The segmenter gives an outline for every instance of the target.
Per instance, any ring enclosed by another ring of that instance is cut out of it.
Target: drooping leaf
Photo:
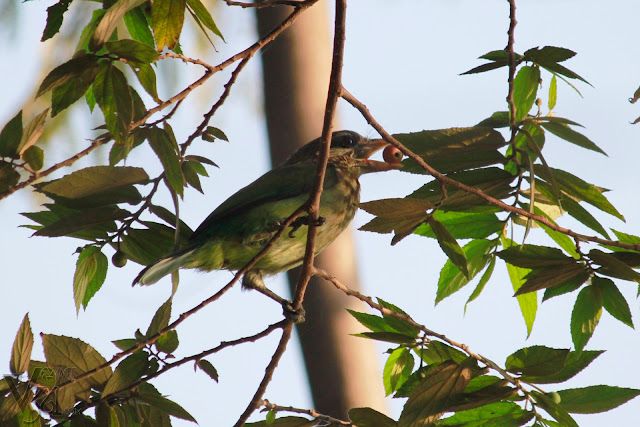
[[[20,110],[3,128],[0,134],[0,157],[7,157],[18,158],[18,148],[22,138],[23,133],[22,116],[22,110]]]
[[[140,83],[145,90],[156,102],[160,102],[157,91],[156,79],[156,75],[154,70],[152,66],[148,64],[138,64],[134,71]]]
[[[165,46],[172,50],[176,45],[181,33],[184,19],[184,15],[186,4],[186,0],[162,0],[156,1],[152,4],[152,26],[157,46],[159,52],[163,50]]]
[[[467,260],[464,252],[457,242],[457,241],[443,225],[432,217],[430,217],[427,221],[435,235],[441,248],[448,258],[464,275],[469,280],[469,272],[467,266]]]
[[[175,215],[167,209],[161,206],[151,204],[149,207],[149,211],[160,218],[170,225],[175,226],[177,219]],[[180,229],[180,233],[185,239],[189,239],[193,233],[193,231],[187,224],[180,220],[179,223]]]
[[[175,145],[170,135],[166,130],[155,127],[147,130],[147,136],[150,144],[163,166],[165,171],[165,177],[171,189],[178,195],[182,195],[184,187],[184,177],[180,166],[180,162],[178,156],[174,147]]]
[[[539,376],[555,374],[561,371],[565,365],[569,353],[569,349],[556,349],[543,346],[533,346],[518,350],[507,358],[505,365],[506,370],[513,373],[530,376]]]
[[[523,409],[518,405],[512,402],[496,402],[476,408],[464,411],[456,412],[453,416],[439,420],[437,425],[450,426],[482,426],[518,427],[525,424],[534,417],[534,413]]]
[[[382,233],[386,233],[395,232],[395,237],[391,244],[394,244],[411,233],[419,224],[425,220],[428,216],[426,211],[433,208],[432,204],[426,201],[407,198],[402,199],[384,199],[359,204],[359,207],[376,216],[373,220],[361,227],[360,230]]]
[[[394,350],[389,356],[385,364],[383,371],[383,382],[386,395],[388,396],[400,388],[410,375],[413,369],[414,361],[410,351],[403,347],[401,347]]]
[[[124,75],[115,65],[111,64],[102,67],[96,76],[93,86],[94,96],[104,115],[107,128],[117,141],[123,141],[129,131],[129,127],[133,119],[133,103],[130,88]]]
[[[147,337],[151,337],[157,333],[161,330],[168,326],[171,314],[172,302],[172,298],[170,298],[160,306],[154,315],[145,335]]]
[[[608,313],[621,322],[633,328],[633,323],[629,306],[623,295],[612,280],[596,276],[592,277],[592,284],[600,289],[602,297],[603,306]]]
[[[79,55],[53,69],[45,78],[41,84],[36,95],[38,97],[49,91],[54,89],[75,78],[86,72],[88,68],[93,69],[97,63],[97,57],[93,55]]]
[[[634,281],[640,283],[640,274],[623,262],[619,260],[610,253],[606,253],[597,249],[592,249],[588,255],[591,260],[597,264],[603,266],[597,270],[598,273],[630,281]]]
[[[523,294],[516,296],[519,305],[527,328],[527,337],[531,334],[537,311],[537,294],[533,292],[529,293]],[[514,265],[507,263],[507,269],[512,286],[515,293],[521,288],[525,281],[525,276],[531,271],[528,269],[514,266]],[[503,236],[501,238],[503,246],[506,248],[512,248],[515,246],[513,241]]]
[[[101,231],[103,225],[110,230],[115,228],[113,221],[117,220],[121,220],[131,215],[131,213],[116,206],[111,205],[109,206],[103,206],[84,210],[62,218],[52,223],[37,230],[33,235],[50,237],[71,236],[81,231],[91,229],[97,226]]]
[[[31,358],[31,354],[33,346],[33,334],[31,330],[28,313],[24,316],[13,343],[10,362],[10,372],[15,375],[20,375],[28,369]]]
[[[103,396],[107,396],[124,390],[143,376],[147,372],[149,365],[148,354],[143,351],[138,351],[126,357],[126,358],[119,363],[109,380],[106,384],[102,393]]]
[[[216,25],[210,13],[202,3],[200,0],[187,0],[187,4],[191,9],[196,17],[201,21],[204,26],[210,30],[224,41],[224,38],[220,31]]]
[[[550,122],[542,123],[543,128],[564,140],[584,148],[606,155],[607,154],[588,138],[582,134],[561,123]]]
[[[99,247],[93,246],[88,246],[83,249],[78,259],[73,281],[74,298],[77,314],[82,306],[86,310],[89,301],[102,286],[106,277],[108,266],[108,262],[107,258],[101,251]]]
[[[124,15],[124,21],[129,33],[133,39],[143,43],[152,48],[155,48],[154,38],[145,15],[144,9],[144,5],[128,10]]]
[[[218,383],[219,377],[218,373],[216,369],[210,362],[205,359],[199,359],[196,363],[197,367],[201,369],[212,379]]]
[[[537,89],[540,82],[540,71],[538,67],[534,66],[525,66],[520,68],[514,80],[514,101],[516,109],[515,115],[517,123],[526,117],[533,106],[537,95]]]
[[[636,389],[602,385],[595,385],[595,386],[557,391],[561,398],[561,406],[569,412],[574,413],[581,413],[585,414],[605,412],[617,407],[634,398],[640,394],[640,390]]]
[[[579,293],[573,308],[571,319],[571,330],[572,340],[577,351],[582,351],[585,346],[591,337],[600,319],[603,304],[601,292],[597,286],[586,286]]]
[[[33,119],[30,122],[25,128],[22,133],[22,138],[21,136],[20,142],[17,148],[17,152],[20,156],[28,149],[36,143],[44,130],[44,126],[49,109],[49,107],[39,114]]]
[[[51,111],[51,116],[54,117],[80,99],[85,95],[88,89],[93,87],[92,85],[98,75],[100,68],[100,64],[96,62],[92,62],[87,64],[83,70],[52,90]]]
[[[479,213],[457,212],[453,211],[445,212],[437,210],[433,213],[433,217],[448,229],[452,236],[457,239],[479,239],[488,237],[499,232],[504,226],[504,222],[497,217],[494,213]],[[427,237],[436,238],[429,224],[421,224],[413,233]]]
[[[143,43],[129,39],[122,39],[120,40],[105,42],[106,49],[111,53],[119,57],[135,63],[144,64],[149,64],[157,59],[159,55],[153,48]]]
[[[590,278],[591,274],[590,270],[585,266],[577,262],[573,264],[568,264],[532,270],[525,278],[526,282],[516,291],[515,296],[531,292],[552,287],[566,285],[571,287],[580,285],[585,282]]]
[[[553,76],[550,83],[549,90],[549,94],[548,105],[549,111],[552,111],[555,106],[557,102],[557,79],[555,75],[553,75]]]
[[[76,171],[57,180],[44,184],[39,190],[45,192],[72,199],[77,199],[97,194],[109,189],[119,188],[119,187],[142,183],[150,179],[144,169],[136,167],[128,167],[92,166]]]
[[[470,296],[465,304],[465,312],[466,314],[466,309],[469,303],[473,301],[481,294],[492,275],[495,267],[496,261],[496,257],[492,255],[489,265],[483,274],[481,278],[476,287]]]
[[[176,403],[158,394],[152,393],[140,393],[137,398],[150,405],[169,415],[195,423],[196,421],[191,414],[189,414],[186,410]]]
[[[389,314],[383,314],[384,321],[396,331],[406,335],[413,338],[417,338],[420,332],[420,329],[407,321],[403,319],[398,318]],[[378,301],[381,306],[388,309],[404,315],[408,315],[404,311],[395,305],[378,298]]]
[[[154,262],[173,251],[175,230],[162,224],[145,221],[145,225],[149,227],[148,229],[129,229],[126,235],[122,237],[120,249],[130,260],[143,265],[148,265]],[[180,242],[184,245],[185,241],[183,237]]]

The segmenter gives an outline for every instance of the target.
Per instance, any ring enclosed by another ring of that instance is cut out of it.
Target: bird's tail
[[[165,276],[175,271],[184,265],[188,258],[194,251],[196,249],[190,249],[172,254],[159,260],[143,269],[133,281],[133,285],[139,284],[144,285],[150,285],[155,283]]]

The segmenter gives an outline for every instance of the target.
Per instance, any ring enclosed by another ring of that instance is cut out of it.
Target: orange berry
[[[402,152],[397,148],[389,144],[383,151],[383,158],[386,163],[395,164],[400,163],[403,157]]]

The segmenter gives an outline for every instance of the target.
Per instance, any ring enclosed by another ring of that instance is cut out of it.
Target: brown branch
[[[327,422],[332,424],[330,425],[335,425],[354,426],[351,422],[339,419],[326,415],[319,413],[313,409],[302,409],[289,406],[282,406],[272,403],[268,400],[264,399],[260,404],[266,411],[287,412],[308,415],[312,417],[317,421],[322,421]]]
[[[308,230],[305,254],[293,301],[293,309],[297,310],[301,307],[311,275],[315,253],[315,240],[317,233],[317,222],[319,215],[320,202],[329,155],[334,117],[342,85],[341,81],[344,52],[346,15],[346,0],[336,0],[336,6],[332,66],[330,75],[327,101],[325,109],[322,135],[323,147],[320,151],[314,180],[308,204],[307,212],[310,218]]]
[[[596,236],[588,236],[560,226],[545,217],[534,214],[521,208],[509,205],[504,202],[489,195],[477,188],[466,185],[447,176],[436,170],[428,164],[420,157],[408,149],[401,143],[386,131],[374,118],[366,106],[344,88],[341,93],[343,98],[350,104],[359,111],[371,126],[390,144],[396,147],[405,155],[413,160],[425,171],[439,181],[475,195],[496,206],[510,213],[516,213],[541,223],[550,228],[580,241],[591,242],[631,250],[640,251],[640,244],[631,244],[618,241],[603,239]]]
[[[265,370],[265,374],[261,382],[252,399],[245,410],[234,426],[238,427],[242,426],[259,405],[265,392],[267,387],[271,380],[273,373],[286,349],[288,343],[291,337],[294,322],[289,319],[282,321],[287,324],[282,328],[283,333],[275,352],[272,357],[270,362]]]
[[[508,53],[508,94],[506,99],[508,103],[510,112],[510,120],[511,138],[510,143],[514,144],[517,131],[516,122],[516,108],[514,98],[514,82],[516,69],[516,65],[514,49],[514,39],[515,29],[517,22],[515,14],[516,12],[516,7],[515,0],[508,0],[510,7],[510,23],[508,31],[508,43],[506,49]]]
[[[5,193],[0,194],[0,201],[19,190],[26,187],[39,179],[47,176],[61,168],[72,165],[76,161],[89,154],[98,147],[106,143],[111,139],[105,138],[94,140],[92,140],[91,145],[85,149],[66,159],[56,164],[41,172],[35,172],[28,178],[14,186],[9,188]]]
[[[230,0],[223,0],[230,6],[239,6],[243,8],[261,8],[277,6],[283,5],[294,6],[296,7],[305,2],[302,0],[276,0],[258,1],[254,3],[249,3]]]

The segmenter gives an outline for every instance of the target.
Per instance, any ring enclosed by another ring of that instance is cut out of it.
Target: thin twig
[[[297,408],[289,406],[282,406],[272,403],[269,400],[265,399],[259,404],[265,408],[263,409],[268,411],[285,412],[309,415],[317,421],[322,421],[330,423],[334,425],[354,426],[351,422],[335,418],[328,415],[321,414],[313,409],[305,409]]]
[[[449,177],[439,172],[429,165],[420,157],[408,149],[396,139],[387,132],[373,117],[367,107],[344,88],[342,90],[342,96],[346,101],[359,110],[368,123],[390,144],[396,147],[405,155],[413,160],[424,170],[438,180],[452,186],[469,193],[473,194],[502,209],[508,212],[516,213],[541,223],[554,230],[581,241],[599,243],[597,244],[612,246],[636,251],[640,251],[640,244],[633,244],[610,240],[600,238],[596,236],[589,236],[575,232],[573,230],[562,227],[542,216],[534,214],[524,209],[509,205],[485,193],[480,189],[464,184]]]
[[[239,6],[243,8],[261,8],[277,6],[283,5],[294,6],[299,6],[304,1],[300,0],[278,0],[262,1],[258,1],[254,3],[249,3],[230,0],[223,0],[230,6]]]
[[[282,329],[283,333],[275,352],[272,357],[270,362],[265,370],[265,374],[251,401],[234,426],[238,427],[242,426],[259,405],[265,392],[267,387],[271,380],[273,373],[286,349],[288,343],[291,337],[294,322],[290,319],[285,319],[286,324]]]
[[[517,22],[515,14],[516,12],[516,7],[515,0],[508,0],[510,7],[510,23],[508,31],[508,43],[506,49],[508,53],[508,94],[506,99],[508,103],[510,112],[510,121],[511,137],[510,144],[514,144],[517,132],[516,119],[516,108],[514,98],[514,83],[516,68],[515,53],[514,51],[515,29]]]

